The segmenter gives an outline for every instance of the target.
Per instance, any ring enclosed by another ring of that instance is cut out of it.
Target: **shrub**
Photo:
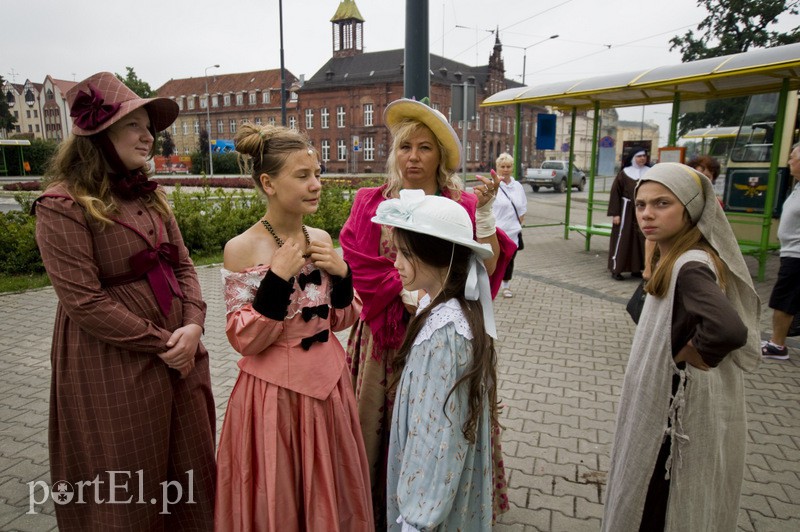
[[[0,213],[0,272],[7,274],[19,274],[42,273],[44,269],[38,249],[35,242],[35,218],[26,212],[16,211],[5,213]]]
[[[214,174],[241,175],[237,159],[237,155],[234,151],[229,153],[213,153]],[[190,155],[192,163],[192,173],[208,172],[208,158],[199,152],[194,152]]]

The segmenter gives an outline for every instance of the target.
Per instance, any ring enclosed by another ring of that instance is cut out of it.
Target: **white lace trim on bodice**
[[[449,299],[432,310],[428,316],[425,323],[417,335],[413,343],[414,347],[430,339],[435,332],[449,323],[453,323],[458,334],[470,340],[474,338],[466,318],[457,299]],[[420,301],[417,314],[429,305],[431,300],[429,295],[425,295]]]

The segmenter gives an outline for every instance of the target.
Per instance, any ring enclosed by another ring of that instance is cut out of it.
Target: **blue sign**
[[[609,136],[605,136],[600,139],[598,143],[599,147],[604,148],[613,148],[615,143],[613,138]]]
[[[564,152],[568,152],[570,148],[570,146],[568,142],[566,142],[561,145],[561,151]]]
[[[539,113],[537,117],[536,146],[536,150],[550,150],[555,148],[556,124],[556,114],[547,114]]]

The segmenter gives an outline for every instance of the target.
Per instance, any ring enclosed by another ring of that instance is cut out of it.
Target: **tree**
[[[201,128],[199,134],[198,140],[197,151],[201,154],[202,158],[202,167],[207,170],[209,169],[207,167],[209,155],[209,134],[205,128]]]
[[[0,94],[0,129],[9,132],[13,131],[16,123],[16,119],[12,114],[5,94]],[[1,75],[0,78],[0,88],[6,83]]]
[[[799,0],[697,0],[697,6],[704,6],[709,14],[698,25],[696,30],[672,38],[670,50],[679,49],[682,53],[683,62],[744,52],[753,47],[769,47],[793,43],[800,40],[800,27],[795,27],[785,34],[768,30],[777,23],[779,15],[797,15]],[[747,97],[708,101],[705,112],[681,114],[679,132],[681,134],[694,128],[716,126],[738,126],[746,104]]]
[[[175,145],[170,133],[167,129],[161,133],[161,154],[165,157],[169,157],[175,153]]]
[[[132,67],[126,67],[127,75],[124,77],[117,73],[116,76],[121,81],[130,89],[140,97],[144,98],[148,98],[156,96],[155,92],[153,91],[148,83],[140,79]]]

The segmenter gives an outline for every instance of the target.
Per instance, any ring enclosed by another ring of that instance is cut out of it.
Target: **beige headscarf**
[[[727,296],[748,329],[748,340],[746,345],[730,354],[734,361],[742,370],[749,371],[755,370],[760,361],[760,300],[754,288],[749,270],[741,253],[737,240],[713,190],[713,186],[707,177],[688,166],[677,163],[659,163],[652,167],[637,185],[637,191],[642,182],[652,181],[660,183],[669,189],[683,204],[691,218],[710,245],[717,253],[731,274],[726,291]]]

